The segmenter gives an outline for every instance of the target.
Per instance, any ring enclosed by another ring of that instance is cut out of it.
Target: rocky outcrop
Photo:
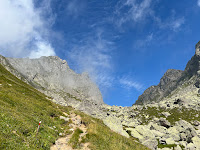
[[[91,81],[86,73],[81,74],[77,74],[72,70],[68,66],[66,61],[54,56],[46,57],[42,57],[38,59],[20,58],[6,58],[0,55],[0,63],[9,71],[20,79],[33,86],[37,89],[42,92],[49,97],[49,99],[56,103],[60,104],[64,106],[70,106],[96,118],[103,120],[106,125],[116,132],[129,138],[129,135],[124,131],[120,120],[116,117],[112,115],[110,117],[107,113],[103,108],[106,106],[103,102],[102,96],[97,86]]]
[[[135,104],[148,104],[154,102],[158,102],[162,100],[164,98],[168,96],[175,90],[184,84],[195,84],[199,89],[200,85],[200,81],[199,77],[200,69],[200,63],[199,65],[200,60],[200,56],[194,55],[189,62],[188,62],[184,71],[171,69],[168,70],[161,79],[159,84],[156,86],[152,86],[146,90],[145,90],[143,94],[139,96],[139,97]],[[193,77],[194,79],[196,76],[196,79],[191,82],[188,81]]]
[[[199,119],[200,109],[196,110],[189,108],[185,109],[181,106],[175,108],[173,107],[171,108],[166,105],[160,108],[158,104],[150,104],[142,106],[138,105],[134,105],[133,107],[119,107],[115,106],[111,107],[108,106],[103,109],[107,109],[109,116],[115,116],[121,120],[123,126],[125,131],[131,136],[137,139],[141,144],[145,145],[153,150],[163,150],[167,149],[170,150],[175,149],[179,150],[183,149],[184,150],[193,148],[194,150],[198,150],[200,141],[199,142],[200,136],[200,124]],[[186,114],[191,117],[191,118],[187,117]],[[182,119],[181,118],[187,119],[187,121]]]
[[[126,137],[129,137],[128,133],[125,131],[124,131],[120,120],[115,116],[109,116],[104,119],[103,120],[104,124],[108,126],[109,128],[118,133]]]
[[[77,101],[82,101],[86,100],[91,101],[98,104],[103,103],[103,99],[102,98],[101,93],[96,85],[90,80],[89,76],[85,73],[80,74],[76,74],[73,70],[70,69],[66,61],[62,60],[58,57],[54,56],[49,56],[51,57],[42,57],[38,59],[20,58],[6,58],[5,61],[7,62],[7,68],[11,67],[15,70],[17,70],[18,74],[17,76],[19,76],[19,74],[28,81],[28,83],[32,85],[36,88],[54,98],[54,97],[58,99],[61,97],[65,99],[73,99]],[[15,72],[14,72],[15,76],[17,73]]]
[[[144,92],[138,99],[135,104],[145,104],[150,103],[154,101],[155,102],[159,101],[163,98],[170,94],[172,90],[173,91],[176,88],[177,84],[177,79],[178,81],[181,77],[183,73],[184,72],[180,70],[170,69],[164,74],[164,75],[161,79],[159,84],[156,86],[152,86],[146,90]]]

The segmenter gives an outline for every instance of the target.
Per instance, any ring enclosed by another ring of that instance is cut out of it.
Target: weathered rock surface
[[[138,99],[135,104],[146,104],[154,102],[158,102],[160,101],[167,96],[169,96],[172,92],[173,91],[183,84],[195,84],[198,89],[200,85],[199,79],[197,79],[193,80],[193,83],[189,82],[187,82],[190,78],[194,76],[198,76],[198,72],[200,68],[199,62],[200,60],[200,56],[194,55],[188,63],[184,71],[179,70],[169,69],[160,80],[160,83],[156,86],[152,86],[146,90],[144,92]]]
[[[175,89],[176,83],[178,79],[182,76],[183,71],[179,70],[169,69],[164,75],[161,79],[159,84],[156,86],[152,86],[146,90],[144,92],[138,99],[135,104],[144,104],[151,103],[153,101],[158,101],[162,99],[164,97],[168,95],[171,91]]]
[[[103,120],[104,124],[108,126],[109,128],[118,133],[126,137],[130,137],[129,136],[127,132],[123,130],[120,120],[116,117],[112,116],[114,117],[108,116],[110,117],[107,117]]]
[[[77,74],[72,70],[69,67],[66,61],[62,60],[58,57],[54,56],[50,56],[48,57],[42,57],[38,59],[20,58],[6,58],[5,62],[6,61],[18,72],[31,84],[38,89],[39,89],[44,92],[51,93],[51,97],[55,94],[60,95],[58,96],[64,97],[73,98],[78,101],[83,100],[87,100],[92,101],[96,103],[103,103],[103,99],[102,98],[101,93],[96,85],[90,80],[89,76],[85,73],[81,74]]]

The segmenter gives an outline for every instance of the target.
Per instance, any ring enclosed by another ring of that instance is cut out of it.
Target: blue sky
[[[105,103],[113,105],[131,106],[142,92],[151,85],[157,85],[160,79],[168,69],[178,69],[183,70],[190,58],[194,55],[195,49],[195,45],[200,39],[200,0],[184,0],[180,1],[168,0],[103,0],[99,1],[95,0],[45,0],[41,1],[37,0],[21,0],[17,1],[7,0],[0,0],[0,54],[11,57],[24,57],[37,58],[41,56],[57,55],[63,59],[66,59],[70,67],[78,73],[84,72],[88,72],[92,80],[97,83],[103,95]]]

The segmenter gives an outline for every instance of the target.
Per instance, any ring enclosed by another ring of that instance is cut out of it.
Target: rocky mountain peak
[[[182,75],[183,71],[181,70],[170,69],[168,70],[167,71],[163,76],[160,81],[159,85],[160,89],[165,90],[169,84],[175,81]]]
[[[195,48],[196,50],[195,54],[198,56],[200,56],[200,41],[196,44]]]
[[[196,49],[195,54],[187,64],[185,69],[184,71],[172,69],[167,70],[167,71],[163,76],[160,81],[160,83],[156,86],[152,86],[145,90],[143,94],[139,96],[139,97],[135,104],[146,104],[154,102],[158,102],[160,101],[169,95],[176,89],[184,84],[191,84],[200,83],[199,79],[200,71],[200,43],[199,41],[196,45]],[[193,76],[193,80],[189,80],[192,78]]]
[[[78,74],[71,70],[69,66],[68,65],[66,60],[63,60],[56,56],[50,56],[48,57],[42,57],[37,59],[21,58],[5,58],[8,63],[16,70],[32,85],[41,91],[52,97],[54,97],[58,102],[65,101],[65,99],[69,101],[69,103],[73,100],[71,99],[76,99],[77,102],[87,100],[96,103],[103,103],[103,101],[101,93],[96,84],[91,81],[87,73]]]

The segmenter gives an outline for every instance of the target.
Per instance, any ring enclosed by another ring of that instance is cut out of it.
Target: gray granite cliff
[[[96,84],[92,82],[87,74],[87,73],[78,74],[71,70],[65,60],[61,60],[59,57],[55,56],[50,56],[48,57],[42,57],[38,59],[20,58],[6,58],[4,59],[4,63],[7,69],[12,70],[17,70],[12,73],[14,74],[30,84],[36,88],[50,96],[54,97],[54,94],[58,96],[65,97],[70,99],[71,98],[76,97],[75,101],[82,101],[86,100],[91,101],[91,102],[100,104],[104,102],[103,101],[101,93]],[[3,62],[3,56],[2,58],[1,56],[2,60]],[[47,94],[47,93],[51,93],[52,94]]]
[[[183,84],[191,84],[192,81],[193,83],[195,85],[200,84],[200,78],[199,80],[200,70],[200,42],[198,42],[195,47],[196,49],[195,54],[187,64],[185,69],[184,71],[172,69],[167,70],[167,71],[160,80],[160,82],[158,85],[149,87],[149,88],[145,90],[143,94],[139,96],[139,97],[135,104],[147,104],[162,101],[165,97],[169,96],[172,92]],[[193,77],[193,81],[189,80]]]

